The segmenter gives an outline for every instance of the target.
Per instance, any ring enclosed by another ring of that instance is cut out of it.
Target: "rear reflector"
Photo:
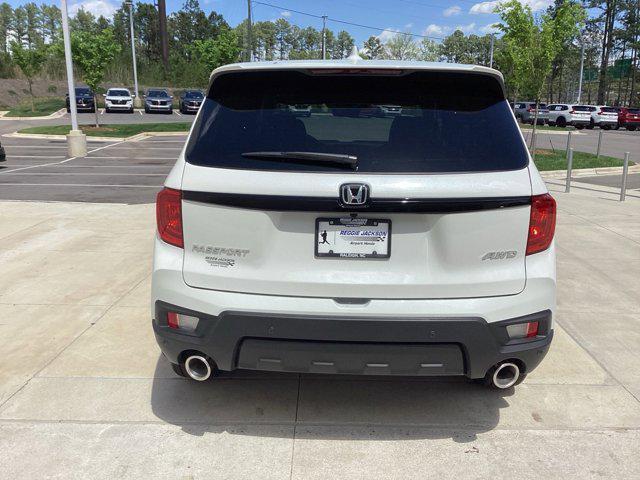
[[[536,320],[535,322],[522,323],[507,326],[507,332],[510,339],[532,338],[538,336],[539,324]]]
[[[158,193],[156,204],[157,228],[161,239],[165,242],[178,247],[183,248],[184,244],[183,240],[182,217],[181,209],[182,193],[181,191],[168,188],[165,188]]]
[[[198,317],[191,316],[169,311],[167,314],[167,323],[170,328],[175,329],[183,330],[189,332],[195,331],[198,325],[199,321]]]
[[[550,245],[554,237],[556,218],[556,201],[548,194],[531,196],[531,208],[529,228],[526,255],[534,254],[546,250]]]

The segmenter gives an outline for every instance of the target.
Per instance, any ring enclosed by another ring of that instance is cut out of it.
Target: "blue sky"
[[[485,34],[492,31],[491,25],[497,21],[497,17],[490,13],[498,1],[459,0],[455,1],[435,0],[264,0],[264,2],[279,6],[276,8],[254,3],[254,21],[274,20],[282,16],[300,27],[311,26],[321,29],[321,20],[297,13],[292,10],[318,15],[327,15],[331,18],[377,27],[373,29],[344,25],[329,21],[328,27],[336,31],[343,29],[349,31],[360,44],[371,35],[379,35],[383,41],[389,34],[379,29],[391,29],[429,36],[437,39],[452,33],[457,27],[467,33]],[[246,0],[199,0],[205,13],[214,10],[222,14],[233,27],[246,17],[247,4]],[[67,0],[72,12],[83,5],[85,9],[98,14],[111,14],[120,2],[115,0]],[[530,5],[534,10],[540,12],[553,2],[551,0],[521,0]],[[168,13],[180,8],[184,0],[167,0]],[[27,2],[21,0],[5,0],[14,7]],[[51,2],[35,1],[40,4]]]

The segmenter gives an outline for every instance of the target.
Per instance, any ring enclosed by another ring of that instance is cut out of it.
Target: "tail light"
[[[527,109],[528,112],[532,112],[536,109],[532,108]]]
[[[167,243],[182,248],[184,247],[183,236],[181,203],[182,199],[182,195],[181,191],[168,188],[165,188],[158,193],[156,203],[156,207],[157,227],[160,238]]]
[[[531,208],[526,255],[534,254],[546,250],[550,245],[554,237],[556,218],[556,201],[548,194],[531,196]]]
[[[575,110],[571,110],[570,112],[569,110],[569,114],[574,114],[577,112]]]

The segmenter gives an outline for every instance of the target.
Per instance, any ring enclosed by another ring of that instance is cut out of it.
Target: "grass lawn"
[[[192,123],[181,122],[179,123],[159,123],[137,124],[107,124],[96,127],[88,125],[80,125],[81,130],[88,136],[119,137],[127,137],[145,132],[187,132]],[[47,126],[33,127],[22,129],[17,133],[46,134],[51,134],[66,135],[70,129],[70,125],[57,125],[53,126]]]
[[[577,130],[574,126],[569,126],[562,128],[556,126],[542,125],[538,125],[536,129],[537,131],[539,130],[558,131],[567,132],[571,130],[575,131]],[[526,130],[532,130],[533,126],[529,124],[518,123],[521,129]]]
[[[43,116],[51,114],[65,107],[65,100],[60,98],[35,98],[35,111],[32,111],[30,98],[22,102],[17,106],[10,110],[5,116],[8,117],[24,117]]]
[[[567,164],[565,150],[558,150],[554,151],[545,149],[536,149],[536,154],[535,163],[540,171],[559,170],[566,170]],[[572,169],[604,167],[615,167],[623,165],[623,160],[602,155],[597,159],[595,154],[574,151],[573,162]]]

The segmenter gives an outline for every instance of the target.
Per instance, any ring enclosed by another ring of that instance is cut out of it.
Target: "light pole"
[[[322,16],[323,21],[322,34],[322,59],[325,60],[326,58],[326,21],[328,17],[325,15]]]
[[[577,99],[576,101],[578,104],[581,103],[582,88],[583,82],[584,59],[584,36],[582,36],[581,41],[582,45],[581,46],[581,53],[580,72],[578,90]]]
[[[137,109],[141,107],[141,102],[139,96],[136,59],[135,44],[134,28],[133,19],[133,2],[129,0],[126,3],[129,7],[131,45],[132,53],[133,72],[134,78],[134,105]]]
[[[489,67],[491,68],[493,67],[494,51],[495,34],[492,34],[491,36],[490,51],[490,63]]]
[[[87,152],[86,136],[78,129],[77,114],[77,109],[73,73],[72,56],[70,40],[67,5],[66,0],[61,0],[61,10],[63,33],[63,38],[69,98],[69,102],[71,117],[71,130],[67,136],[67,143],[68,155],[71,157],[77,157],[86,156]]]

